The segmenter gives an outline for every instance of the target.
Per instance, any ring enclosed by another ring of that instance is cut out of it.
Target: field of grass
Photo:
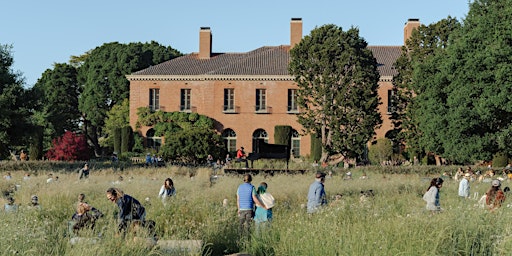
[[[134,168],[116,172],[109,170],[92,170],[89,179],[80,182],[76,173],[59,172],[59,182],[46,184],[47,174],[56,170],[33,172],[30,181],[22,181],[23,171],[12,170],[12,181],[1,180],[0,187],[4,192],[15,184],[19,185],[14,197],[20,208],[16,214],[0,213],[0,229],[4,237],[0,241],[0,255],[165,255],[158,247],[151,248],[141,243],[134,243],[130,236],[124,239],[115,235],[116,225],[115,213],[117,206],[106,199],[104,191],[115,185],[144,203],[147,211],[147,219],[156,220],[158,238],[168,240],[202,240],[204,244],[202,255],[224,255],[243,252],[253,255],[508,255],[512,248],[511,209],[505,206],[512,203],[512,195],[506,200],[504,208],[492,213],[475,206],[477,199],[461,200],[457,195],[458,182],[447,180],[441,190],[442,213],[433,215],[424,210],[425,204],[421,197],[427,188],[429,179],[435,175],[403,174],[383,174],[380,167],[351,169],[354,180],[343,180],[342,175],[335,171],[333,177],[326,180],[325,187],[329,199],[339,193],[344,196],[317,214],[308,215],[304,207],[309,185],[313,180],[313,172],[302,175],[253,176],[254,186],[263,181],[269,184],[268,190],[277,198],[272,225],[260,232],[254,232],[249,240],[240,241],[237,234],[238,226],[236,199],[236,189],[242,181],[242,176],[219,176],[214,183],[210,183],[210,170],[205,168],[193,169],[181,167],[163,168]],[[86,237],[99,237],[96,243],[71,245],[69,241],[68,222],[75,210],[76,197],[80,193],[86,194],[86,201],[103,212],[105,216],[99,220],[94,231],[82,234]],[[177,196],[164,206],[157,196],[160,187],[167,176],[173,178],[177,191]],[[489,183],[471,182],[471,193],[477,192],[481,195],[489,188]],[[33,194],[38,195],[42,207],[40,211],[26,208]],[[360,191],[371,189],[375,192],[374,198],[362,203],[359,198]],[[121,174],[125,180],[117,185],[112,184]],[[364,171],[370,177],[366,180],[358,179]],[[228,206],[223,208],[222,201],[228,198]],[[502,187],[511,186],[507,180]],[[190,172],[195,174],[191,179]]]

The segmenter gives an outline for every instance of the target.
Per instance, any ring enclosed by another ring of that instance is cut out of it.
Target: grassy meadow
[[[429,179],[436,175],[400,174],[383,174],[382,167],[361,167],[350,169],[353,174],[353,180],[344,180],[340,170],[335,170],[332,177],[326,179],[325,186],[331,204],[316,215],[308,215],[303,207],[306,203],[308,188],[314,177],[314,171],[301,175],[253,176],[253,184],[257,185],[263,181],[268,183],[268,190],[276,199],[273,224],[259,232],[253,232],[250,240],[240,240],[237,233],[238,227],[236,200],[236,190],[243,177],[235,175],[219,175],[214,183],[210,182],[211,169],[204,168],[166,167],[162,168],[131,168],[119,171],[92,169],[89,179],[78,181],[77,173],[51,170],[33,172],[29,181],[22,180],[25,171],[12,170],[12,181],[1,180],[0,187],[5,191],[17,184],[18,188],[13,195],[20,208],[16,214],[0,212],[0,229],[4,237],[0,241],[0,255],[166,255],[157,247],[149,247],[143,243],[137,243],[129,237],[123,238],[115,235],[117,206],[106,199],[105,192],[109,187],[115,186],[144,203],[147,211],[147,219],[156,220],[158,238],[166,240],[202,240],[204,245],[201,255],[227,255],[241,252],[254,255],[508,255],[512,248],[512,226],[507,223],[512,220],[511,209],[505,206],[512,203],[512,194],[506,201],[504,207],[493,213],[475,206],[477,199],[461,200],[457,195],[458,182],[447,179],[441,191],[442,213],[433,215],[426,211],[422,195],[428,187]],[[82,237],[98,238],[96,243],[86,243],[71,245],[67,224],[75,210],[78,193],[86,193],[86,201],[106,215],[98,221],[94,231],[82,233]],[[165,205],[156,197],[166,177],[172,177],[178,195]],[[478,192],[480,196],[489,188],[489,183],[471,182],[471,194]],[[42,210],[27,209],[32,194],[38,195]],[[374,190],[374,198],[361,203],[359,196],[360,190]],[[47,175],[51,172],[60,179],[56,182],[46,183]],[[438,172],[446,171],[455,172],[456,167],[445,167]],[[341,200],[335,202],[332,198],[338,193],[343,195]],[[113,185],[120,175],[125,179],[119,184]],[[368,179],[359,179],[363,172],[368,174]],[[228,207],[222,205],[223,199],[228,199]],[[505,181],[502,187],[512,185]]]

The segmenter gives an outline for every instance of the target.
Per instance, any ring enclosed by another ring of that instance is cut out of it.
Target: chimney
[[[302,18],[293,18],[291,19],[290,28],[290,48],[293,48],[296,44],[300,42],[302,38]]]
[[[212,37],[210,27],[201,27],[200,29],[199,42],[199,51],[198,58],[201,59],[208,59],[211,57],[212,49]]]
[[[413,31],[413,30],[418,28],[421,24],[419,20],[420,19],[407,19],[409,20],[405,23],[404,30],[404,46],[406,42],[411,36]]]

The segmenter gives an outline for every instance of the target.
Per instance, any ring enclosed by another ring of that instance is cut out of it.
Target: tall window
[[[155,111],[160,109],[159,100],[159,89],[153,88],[154,89],[149,89],[149,106],[150,110]]]
[[[191,89],[181,89],[180,111],[191,111]]]
[[[253,135],[253,139],[264,139],[265,142],[268,143],[268,133],[263,129],[258,129],[254,131]]]
[[[223,111],[228,112],[233,112],[235,111],[234,100],[234,89],[232,88],[225,88],[224,91],[224,102]]]
[[[263,112],[267,110],[266,101],[266,89],[256,89],[256,103],[255,110]]]
[[[155,130],[152,128],[148,130],[146,134],[146,144],[148,148],[151,148],[157,150],[155,151],[159,151],[162,141],[161,137],[156,137],[155,134]]]
[[[226,129],[222,132],[222,136],[225,143],[226,148],[228,152],[234,152],[237,150],[236,143],[236,133],[231,129]]]
[[[394,103],[395,91],[393,90],[388,90],[388,98],[387,102],[388,106],[387,109],[388,114],[391,114],[395,112],[395,107]]]
[[[299,157],[300,155],[300,137],[299,133],[295,130],[292,131],[291,145],[292,153],[294,157]]]
[[[294,113],[298,112],[297,99],[297,94],[295,89],[288,89],[288,107],[287,111],[290,112]]]

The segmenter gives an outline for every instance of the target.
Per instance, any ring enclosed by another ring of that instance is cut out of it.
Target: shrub
[[[382,138],[377,140],[375,144],[371,145],[369,148],[369,159],[372,164],[379,164],[390,159],[393,153],[393,150],[391,140],[390,140],[386,138]]]
[[[505,167],[508,163],[508,158],[507,154],[502,152],[499,152],[494,155],[492,162],[493,167]]]
[[[90,159],[90,150],[87,144],[86,139],[84,135],[78,134],[68,131],[66,131],[62,137],[57,138],[53,140],[53,145],[51,149],[46,153],[46,157],[51,160],[71,161],[78,160],[86,160]]]
[[[275,126],[274,138],[275,144],[284,145],[291,145],[291,141],[292,127],[290,126],[276,125],[278,126]]]

